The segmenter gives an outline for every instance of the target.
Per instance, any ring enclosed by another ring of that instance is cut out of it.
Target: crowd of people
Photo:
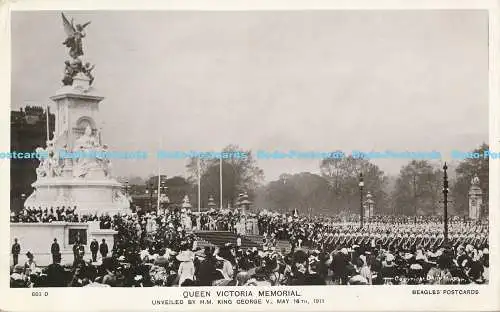
[[[11,287],[94,287],[217,286],[333,285],[422,284],[463,284],[487,282],[489,265],[488,222],[456,217],[450,217],[448,241],[443,234],[440,217],[424,217],[376,216],[366,221],[363,227],[353,219],[336,217],[285,215],[265,211],[255,216],[258,229],[261,235],[260,247],[242,247],[240,237],[221,246],[200,243],[193,229],[237,231],[236,226],[241,214],[213,211],[194,215],[180,209],[171,209],[158,214],[154,212],[123,215],[84,216],[86,221],[99,221],[101,228],[109,228],[117,231],[109,254],[100,252],[101,245],[91,242],[91,257],[82,244],[75,244],[73,264],[62,266],[60,256],[53,252],[53,263],[44,268],[37,267],[33,256],[30,252],[24,265],[15,263],[11,272]],[[58,222],[63,213],[55,211],[32,211],[20,213],[16,222],[27,220],[47,220],[46,215],[52,215]],[[13,257],[19,255],[19,244],[16,240],[12,248]],[[278,241],[288,241],[288,248],[278,248]],[[76,212],[65,209],[65,216],[75,216]]]
[[[38,208],[32,207],[16,212],[11,212],[10,219],[10,223],[40,223],[63,222],[83,222],[96,221],[100,219],[95,215],[87,214],[89,215],[79,215],[77,212],[77,206],[62,206],[60,207],[52,207],[48,208],[36,207]]]

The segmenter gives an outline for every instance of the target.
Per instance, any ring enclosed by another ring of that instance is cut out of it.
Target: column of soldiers
[[[359,246],[365,248],[372,248],[379,247],[386,250],[415,250],[418,248],[423,248],[427,250],[435,250],[444,246],[445,238],[442,232],[436,232],[430,233],[426,232],[422,233],[394,231],[395,232],[374,232],[362,231],[351,229],[352,230],[330,232],[316,235],[312,240],[313,246],[321,250],[326,250],[330,251],[346,247]],[[483,232],[454,232],[449,235],[448,239],[450,247],[457,247],[460,245],[472,245],[478,248],[486,248],[488,241],[487,233]]]

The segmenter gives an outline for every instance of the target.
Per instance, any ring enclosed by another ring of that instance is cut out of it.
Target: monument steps
[[[237,234],[232,232],[222,231],[195,231],[194,233],[199,240],[198,246],[202,247],[203,246],[207,246],[206,244],[214,246],[223,246],[228,243],[235,245],[236,244]],[[244,236],[241,236],[241,240],[242,248],[251,248],[256,247],[260,249],[262,245],[254,241],[249,239]]]
[[[283,249],[288,250],[286,251],[290,250],[290,245],[288,241],[284,240],[278,240],[277,242],[276,249],[281,251]],[[263,241],[263,235],[245,235],[245,237],[261,245]]]

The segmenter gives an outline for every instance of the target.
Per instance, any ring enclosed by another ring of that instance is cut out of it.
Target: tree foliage
[[[375,201],[375,213],[384,214],[387,206],[388,198],[385,189],[388,182],[388,178],[378,166],[372,163],[368,159],[356,158],[349,156],[340,158],[328,158],[321,160],[320,167],[322,177],[327,180],[329,185],[331,194],[332,208],[335,212],[339,212],[343,211],[353,213],[359,213],[361,196],[359,186],[360,174],[363,173],[364,187],[364,194],[370,191]]]
[[[229,205],[233,207],[237,200],[238,196],[241,192],[247,192],[251,198],[255,190],[263,180],[263,170],[257,166],[256,160],[250,150],[244,151],[235,145],[230,145],[223,149],[222,153],[228,155],[230,154],[235,155],[238,153],[246,157],[231,157],[222,159],[222,185],[223,207]],[[199,158],[199,167],[201,178],[201,200],[203,208],[207,206],[209,196],[213,196],[216,202],[220,202],[220,158]],[[196,185],[198,180],[198,158],[192,157],[187,165],[187,169],[189,173],[189,181]]]
[[[454,182],[451,186],[451,195],[453,201],[454,213],[459,215],[468,214],[468,194],[472,179],[477,175],[480,181],[480,187],[483,192],[483,203],[485,203],[485,208],[488,207],[489,195],[489,159],[484,157],[479,157],[477,158],[471,157],[461,161],[458,165],[455,171],[456,173],[456,178]],[[489,150],[489,146],[487,144],[483,143],[480,147],[473,150],[472,153],[476,153],[482,156],[485,151]],[[486,214],[488,211],[484,211]]]
[[[392,195],[393,209],[396,214],[413,215],[421,215],[440,214],[442,213],[440,209],[441,205],[442,179],[443,172],[438,166],[432,164],[426,160],[412,160],[407,165],[403,166],[397,179],[394,191]]]

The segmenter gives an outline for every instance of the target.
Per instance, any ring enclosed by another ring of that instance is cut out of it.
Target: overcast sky
[[[446,154],[452,149],[469,150],[488,140],[488,17],[486,11],[353,11],[247,12],[66,12],[78,22],[91,20],[84,43],[84,59],[96,64],[94,87],[105,99],[100,107],[104,121],[103,140],[114,150],[143,150],[153,153],[149,160],[114,161],[114,175],[147,175],[156,171],[157,161],[154,155],[161,135],[164,150],[185,150],[216,151],[229,144],[239,144],[243,149],[317,151],[344,150],[383,151],[389,149],[400,151],[438,150]],[[12,109],[33,102],[43,104],[60,88],[64,62],[68,57],[63,42],[65,37],[59,12],[14,12],[12,18]],[[259,160],[267,181],[277,178],[283,172],[318,171],[318,160]],[[186,174],[184,160],[162,160],[161,172],[170,176]],[[375,162],[388,174],[397,174],[404,161],[382,160]]]

